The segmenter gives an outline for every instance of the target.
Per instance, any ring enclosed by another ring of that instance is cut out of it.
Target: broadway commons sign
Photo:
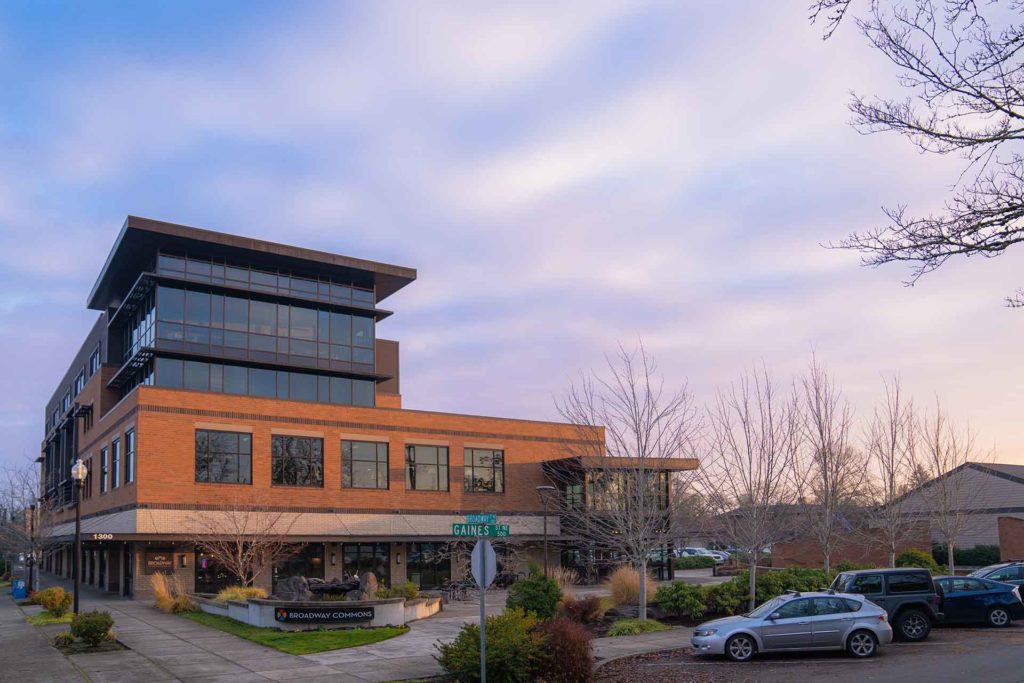
[[[275,620],[279,622],[300,623],[320,623],[359,622],[372,621],[375,615],[374,607],[301,607],[297,608],[279,607],[275,608]]]

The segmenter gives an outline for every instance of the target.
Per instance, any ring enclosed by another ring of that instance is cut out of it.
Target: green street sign
[[[495,513],[482,513],[480,514],[468,514],[465,516],[467,524],[497,524],[497,518]]]
[[[483,537],[504,538],[510,536],[509,525],[505,524],[480,524],[456,523],[452,525],[452,535],[458,537]]]

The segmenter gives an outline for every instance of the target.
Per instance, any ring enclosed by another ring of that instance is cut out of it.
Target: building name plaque
[[[306,623],[328,623],[373,621],[375,614],[374,606],[367,607],[301,607],[297,608],[281,607],[275,608],[275,620],[279,622]]]

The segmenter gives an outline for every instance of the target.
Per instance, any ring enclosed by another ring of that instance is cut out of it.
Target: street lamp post
[[[34,526],[36,505],[34,503],[29,506],[30,516],[29,522],[30,538],[30,551],[28,561],[28,590],[31,591],[34,589],[33,574],[35,559],[35,551]]]
[[[75,529],[74,572],[74,583],[73,612],[77,615],[79,611],[79,601],[81,574],[81,502],[85,479],[88,472],[80,457],[72,467],[71,473],[72,479],[76,482]]]
[[[542,501],[543,507],[543,556],[544,573],[545,577],[549,576],[548,569],[548,504],[549,494],[555,491],[555,487],[550,485],[540,485],[535,488]]]

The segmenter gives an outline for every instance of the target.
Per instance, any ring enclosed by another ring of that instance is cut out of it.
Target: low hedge
[[[712,568],[716,566],[716,562],[714,558],[709,556],[698,555],[696,556],[684,556],[673,559],[673,568],[679,570]]]
[[[895,563],[897,567],[914,567],[928,569],[934,574],[938,574],[942,572],[942,568],[934,559],[931,554],[921,550],[911,549],[902,553],[895,558]]]
[[[92,647],[96,647],[106,639],[114,621],[109,613],[94,610],[77,614],[71,622],[70,631],[72,635],[81,639]]]
[[[954,548],[954,563],[959,566],[987,566],[1001,562],[1000,549],[998,545],[977,545],[971,548]],[[948,562],[947,548],[946,544],[935,544],[932,549],[932,557],[938,564],[943,565]]]

